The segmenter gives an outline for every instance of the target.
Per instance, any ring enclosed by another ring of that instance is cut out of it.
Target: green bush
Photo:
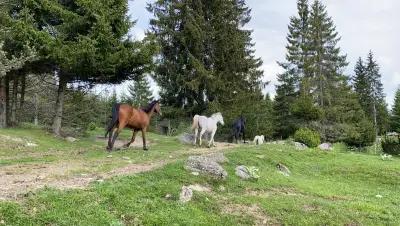
[[[301,129],[297,130],[294,136],[295,141],[303,143],[310,147],[317,147],[320,143],[321,142],[320,135],[316,132],[307,128],[299,128]]]
[[[383,152],[388,154],[395,155],[400,155],[400,138],[396,137],[384,137],[386,138],[382,139],[381,145],[382,145]]]
[[[88,124],[88,130],[92,131],[96,129],[97,126],[96,125],[94,122],[92,122]]]

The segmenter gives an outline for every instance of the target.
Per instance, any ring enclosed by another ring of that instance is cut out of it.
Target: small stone
[[[199,175],[199,172],[191,172],[192,175],[197,176]]]
[[[220,185],[219,187],[219,191],[223,191],[222,192],[226,190],[224,186]]]
[[[78,139],[71,137],[66,137],[65,140],[69,142],[74,142]]]
[[[308,146],[302,143],[298,142],[294,142],[294,145],[297,150],[304,150],[308,148]]]
[[[125,160],[130,160],[130,158],[125,156],[121,158]]]
[[[328,143],[323,143],[318,146],[319,148],[319,149],[327,151],[329,151],[333,150],[333,148],[332,144]]]
[[[377,196],[376,194],[376,198],[383,198],[383,196],[378,194]]]
[[[279,162],[276,166],[279,172],[283,174],[285,176],[289,176],[291,173],[287,166],[284,165],[280,163]]]
[[[0,224],[5,224],[5,222],[6,221],[2,220],[1,219]]]
[[[245,179],[250,179],[251,177],[246,167],[247,166],[240,165],[235,168],[235,174],[241,178],[242,179],[247,180]]]
[[[172,195],[168,193],[168,194],[165,195],[166,200],[167,199],[171,199],[172,197]]]
[[[101,183],[105,181],[103,179],[99,179],[98,178],[97,182]]]
[[[193,193],[192,189],[188,188],[190,187],[184,186],[183,186],[181,190],[180,197],[180,201],[184,203],[188,202],[192,199]]]
[[[112,158],[113,156],[112,155],[108,155],[107,158]]]
[[[170,155],[169,158],[172,159],[174,157]]]
[[[28,142],[26,144],[27,147],[37,147],[38,145],[34,143]]]

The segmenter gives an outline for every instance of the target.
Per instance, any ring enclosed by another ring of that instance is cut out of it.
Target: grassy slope
[[[113,178],[102,183],[97,182],[85,190],[60,191],[52,189],[44,189],[28,197],[19,203],[7,202],[0,202],[0,222],[11,225],[132,225],[137,223],[148,225],[250,225],[254,223],[254,217],[249,215],[234,216],[222,212],[225,207],[234,204],[238,206],[251,206],[255,204],[259,206],[263,214],[277,222],[293,225],[319,225],[323,224],[334,225],[354,224],[373,225],[400,225],[400,193],[400,159],[396,158],[392,161],[382,161],[378,156],[337,151],[329,153],[315,150],[295,151],[292,147],[283,145],[266,145],[259,147],[240,147],[226,155],[231,162],[223,164],[229,175],[226,181],[215,181],[206,177],[192,175],[183,169],[183,161],[176,162],[156,171],[130,176]],[[163,157],[180,147],[173,138],[165,138],[152,135],[153,139],[158,139],[159,151],[156,146],[152,148],[151,156],[143,156],[143,154],[132,154],[131,158],[146,160]],[[190,203],[180,204],[178,200],[181,186],[195,183],[208,184],[214,189],[212,193],[195,193],[194,198]],[[234,175],[234,167],[240,164],[259,167],[261,178],[257,181],[242,181]],[[44,149],[47,142],[52,149],[58,141],[43,134],[35,138]],[[59,147],[65,152],[91,144],[84,140],[76,144],[61,143]],[[291,177],[286,177],[277,172],[275,166],[279,162],[287,165],[292,173]],[[103,149],[93,148],[92,154],[85,154],[83,159],[103,159]],[[13,152],[1,151],[1,157],[9,155]],[[168,200],[164,198],[167,193],[172,194],[172,199]],[[27,133],[15,130],[16,136]],[[225,191],[218,191],[221,185],[225,187]],[[377,198],[378,193],[383,198]]]

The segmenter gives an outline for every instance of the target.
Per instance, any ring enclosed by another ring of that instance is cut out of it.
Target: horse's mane
[[[140,109],[147,113],[149,113],[153,108],[155,104],[159,103],[159,101],[155,100],[153,100],[149,105],[148,103],[147,107],[143,107]]]
[[[215,117],[220,116],[222,117],[222,114],[219,112],[212,114],[211,117]]]

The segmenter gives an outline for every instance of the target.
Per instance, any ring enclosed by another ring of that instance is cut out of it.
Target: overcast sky
[[[400,57],[400,0],[321,0],[327,7],[328,12],[337,26],[337,30],[342,38],[339,44],[343,54],[347,54],[349,65],[346,70],[347,75],[352,75],[355,62],[359,56],[365,58],[370,49],[374,52],[377,60],[381,68],[382,80],[389,105],[393,102],[395,89],[400,85],[400,67],[399,63]],[[246,26],[254,31],[252,36],[255,43],[256,54],[263,59],[264,80],[271,81],[271,85],[267,89],[273,96],[275,92],[276,76],[281,70],[275,62],[284,60],[285,55],[286,35],[288,31],[287,26],[289,22],[289,17],[296,14],[296,0],[247,0],[247,4],[252,10],[252,21]],[[133,36],[139,39],[143,38],[144,32],[148,27],[150,15],[145,9],[146,3],[153,0],[135,0],[129,2],[129,13],[132,19],[138,20],[132,31]],[[157,88],[153,86],[155,94],[157,92]],[[123,84],[121,90],[125,89]]]

